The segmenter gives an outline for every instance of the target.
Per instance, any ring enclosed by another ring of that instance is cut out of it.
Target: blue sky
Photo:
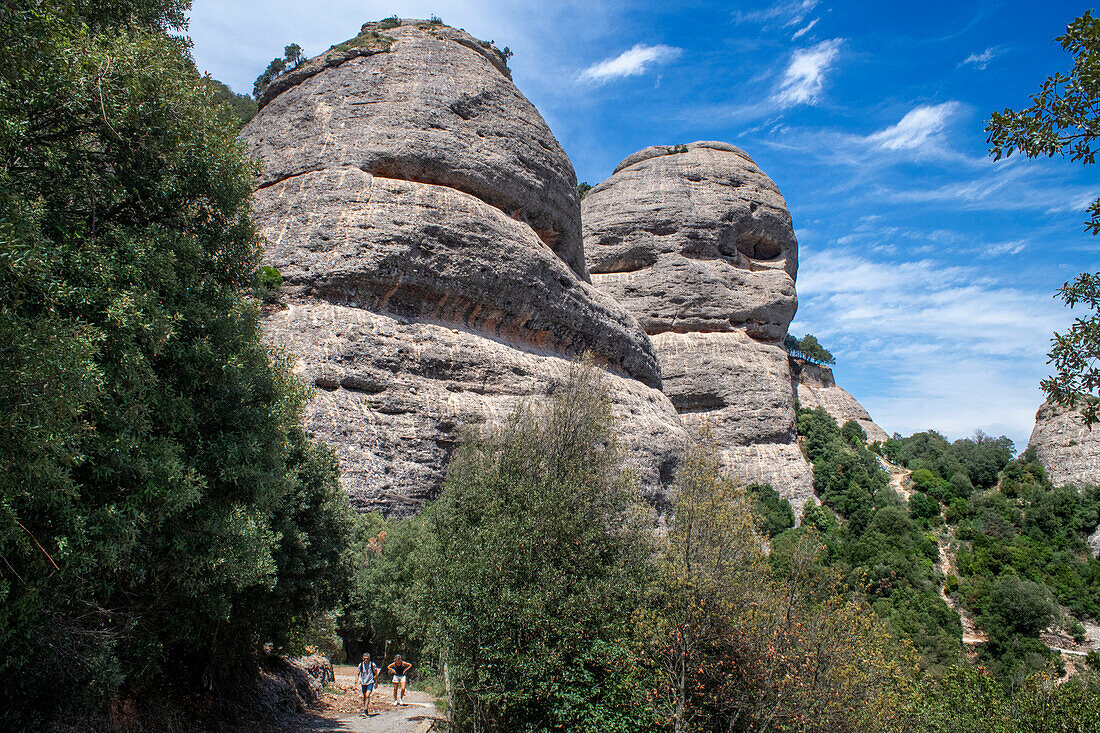
[[[1096,269],[1100,240],[1083,233],[1084,207],[1100,193],[1099,171],[1059,160],[993,162],[986,154],[984,124],[991,110],[1024,106],[1047,74],[1068,68],[1068,58],[1052,40],[1089,5],[1055,2],[776,2],[545,2],[449,0],[422,2],[314,2],[194,0],[190,29],[198,67],[243,92],[286,43],[298,42],[309,56],[358,33],[359,24],[396,13],[403,17],[440,16],[446,22],[513,50],[514,81],[540,110],[572,159],[579,179],[596,185],[627,155],[644,146],[708,139],[729,141],[744,147],[778,184],[790,206],[800,244],[799,309],[792,333],[813,332],[837,356],[836,377],[889,433],[935,428],[955,439],[979,429],[1025,444],[1039,403],[1050,334],[1068,324],[1073,316],[1051,295],[1079,270]]]

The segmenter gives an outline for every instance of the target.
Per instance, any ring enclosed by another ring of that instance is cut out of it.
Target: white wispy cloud
[[[808,14],[819,4],[818,0],[796,0],[785,2],[779,2],[767,7],[749,11],[733,11],[732,16],[735,23],[753,23],[786,27],[792,26],[802,23]]]
[[[1095,185],[1066,183],[1056,170],[1043,169],[1042,161],[1009,160],[995,164],[985,161],[978,175],[938,186],[920,188],[886,185],[874,187],[869,195],[879,200],[907,204],[918,203],[947,204],[958,210],[1070,212],[1083,211],[1100,193]]]
[[[955,115],[961,106],[958,102],[952,101],[936,105],[927,105],[919,106],[908,112],[898,123],[868,136],[867,141],[879,147],[889,150],[918,150],[936,142],[936,138],[943,130],[948,120]]]
[[[1027,240],[1011,240],[1013,241],[1000,242],[988,245],[984,247],[983,252],[987,257],[994,257],[1019,254],[1027,247]]]
[[[799,319],[791,326],[794,332],[812,331],[838,356],[838,379],[864,403],[874,418],[890,432],[908,433],[933,428],[959,438],[978,428],[994,434],[1008,434],[1022,450],[1041,399],[1037,383],[1046,373],[1045,358],[1052,332],[1064,328],[1070,314],[1046,292],[1031,291],[1003,283],[979,266],[953,264],[932,258],[892,262],[869,258],[849,245],[804,249],[800,256]],[[844,369],[870,369],[879,376],[869,386],[843,382]]]
[[[838,56],[843,40],[838,38],[824,41],[805,49],[796,50],[793,54],[778,88],[772,98],[777,107],[785,108],[801,104],[814,104],[819,100],[824,84],[826,74],[833,65]]]
[[[792,35],[791,40],[796,40],[804,35],[814,28],[819,21],[819,18],[815,18],[806,25],[798,30]]]
[[[653,65],[670,62],[681,55],[682,49],[662,44],[654,45],[637,44],[630,49],[617,56],[596,63],[583,70],[580,74],[581,81],[600,84],[617,78],[640,75]]]
[[[961,62],[960,61],[959,66],[972,65],[983,71],[995,57],[1001,55],[1004,51],[999,47],[990,47],[979,53],[972,53]]]

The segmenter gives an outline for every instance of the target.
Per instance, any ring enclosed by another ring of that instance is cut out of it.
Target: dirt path
[[[320,733],[343,731],[353,733],[429,733],[442,718],[434,703],[432,696],[423,691],[407,690],[404,706],[396,706],[393,701],[391,684],[383,684],[374,691],[372,698],[372,715],[367,716],[362,713],[362,697],[355,685],[355,667],[337,664],[334,668],[335,674],[335,685],[328,688],[324,694],[321,709],[315,713],[311,726],[303,729]]]
[[[960,607],[946,592],[942,582],[938,589],[939,596],[959,614],[962,626],[962,640],[969,652],[974,645],[984,643],[988,640],[985,634],[978,628],[972,615],[965,609]],[[883,467],[890,472],[890,487],[907,501],[913,495],[913,489],[909,481],[912,472],[879,457]],[[945,532],[941,529],[935,533],[937,544],[939,569],[944,576],[958,574]]]
[[[908,483],[908,479],[912,472],[900,467],[881,457],[879,459],[882,465],[890,474],[890,479],[889,486],[907,501],[911,497],[912,489]]]
[[[977,626],[973,615],[965,609],[959,606],[954,599],[947,595],[944,585],[942,583],[938,590],[941,597],[947,604],[959,614],[962,627],[962,642],[968,647],[988,641],[987,637]],[[946,578],[947,575],[957,575],[954,559],[943,531],[935,533],[939,556],[938,564],[940,570]]]

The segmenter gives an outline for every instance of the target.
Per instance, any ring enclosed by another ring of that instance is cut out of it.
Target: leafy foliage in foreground
[[[688,452],[677,479],[678,500],[667,540],[661,547],[651,600],[644,614],[652,658],[660,662],[656,701],[659,721],[676,730],[711,731],[793,730],[806,731],[860,730],[880,726],[889,709],[888,694],[898,682],[917,673],[916,656],[908,647],[896,644],[868,606],[847,588],[838,572],[821,566],[820,557],[823,548],[815,531],[805,532],[786,547],[775,573],[768,561],[752,494],[721,476],[716,451],[705,431]]]
[[[421,566],[432,569],[422,579],[424,626],[429,646],[449,661],[454,715],[460,726],[514,731],[555,729],[636,730],[645,725],[634,697],[639,691],[627,683],[636,666],[628,625],[630,614],[639,602],[649,548],[648,536],[636,521],[632,505],[634,485],[620,469],[620,457],[612,430],[609,399],[594,369],[578,368],[546,408],[522,407],[498,433],[460,448],[450,464],[443,494],[424,519],[428,529]]]
[[[335,462],[328,450],[307,441],[298,424],[305,393],[282,362],[272,364],[258,327],[256,306],[241,295],[254,285],[259,248],[248,214],[253,168],[236,134],[237,123],[195,69],[184,41],[165,32],[181,25],[187,3],[159,0],[70,1],[6,4],[0,19],[5,62],[0,69],[0,492],[0,702],[0,728],[41,728],[71,705],[99,709],[114,695],[136,695],[168,678],[182,689],[225,685],[265,641],[287,646],[333,605],[342,591],[349,508],[335,480]]]
[[[598,378],[581,372],[546,406],[521,408],[500,431],[469,443],[456,454],[442,498],[421,517],[390,521],[368,517],[356,542],[361,571],[343,626],[353,636],[367,636],[379,652],[387,638],[421,654],[419,668],[447,668],[456,728],[487,730],[585,729],[607,731],[888,731],[900,733],[960,733],[977,730],[1086,731],[1100,716],[1100,689],[1094,676],[1082,675],[1060,685],[1041,673],[1004,685],[1000,677],[965,662],[953,637],[943,657],[921,636],[923,658],[935,662],[937,675],[922,671],[919,656],[905,639],[922,623],[932,633],[951,626],[920,605],[919,587],[890,591],[880,583],[865,595],[863,577],[886,562],[921,581],[923,568],[904,569],[901,545],[926,537],[877,473],[856,432],[828,423],[820,413],[801,416],[828,473],[821,474],[839,504],[866,491],[872,506],[859,536],[825,508],[808,509],[801,528],[778,531],[767,556],[765,534],[786,524],[781,503],[766,486],[741,487],[723,477],[705,433],[693,443],[676,478],[677,502],[663,537],[637,521],[614,447],[614,431]],[[878,562],[857,566],[851,559],[866,547],[879,547]],[[763,520],[756,507],[764,507],[774,518]]]
[[[914,688],[907,689],[898,697],[892,720],[881,730],[900,733],[1020,733],[1090,733],[1100,727],[1100,675],[1088,673],[1063,681],[1048,673],[1032,675],[1009,687],[982,668],[964,664],[950,668],[941,679],[925,678]]]

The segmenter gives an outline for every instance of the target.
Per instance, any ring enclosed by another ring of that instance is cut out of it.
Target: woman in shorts
[[[414,666],[410,663],[403,661],[401,655],[396,655],[393,662],[387,668],[388,672],[392,675],[394,686],[394,700],[396,705],[403,705],[403,699],[406,689],[407,672]]]

